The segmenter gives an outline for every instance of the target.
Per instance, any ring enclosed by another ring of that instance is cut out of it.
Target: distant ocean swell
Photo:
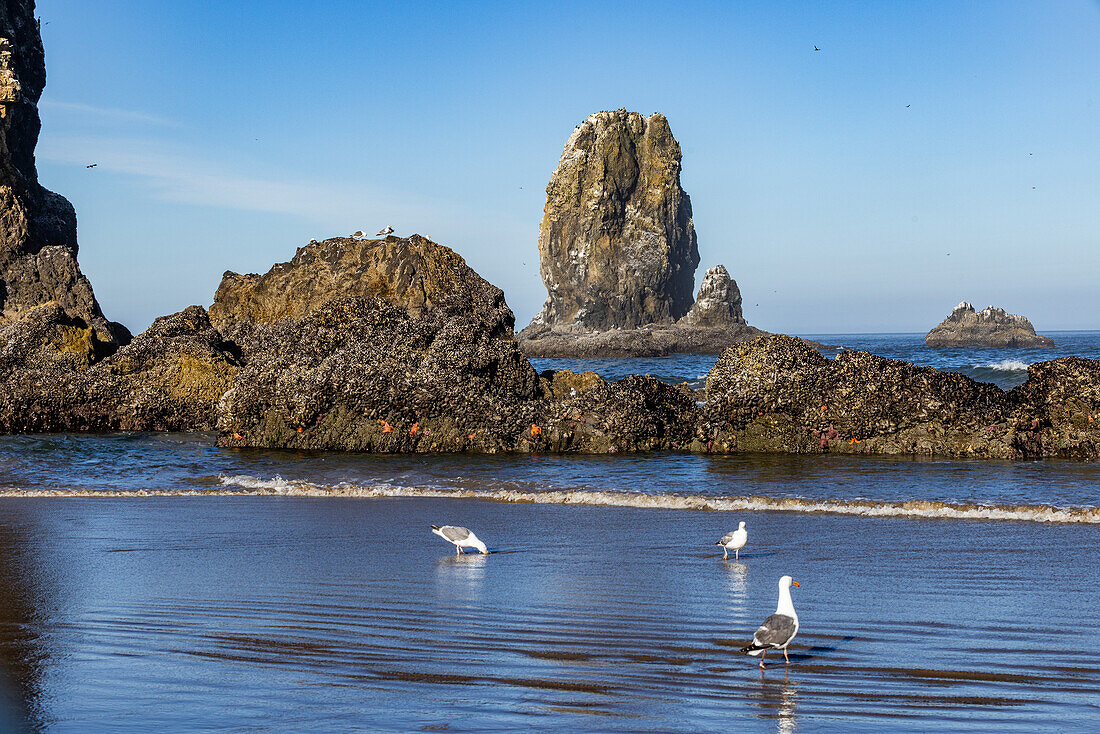
[[[951,503],[928,500],[889,502],[865,500],[815,500],[799,498],[773,498],[761,496],[717,496],[637,493],[607,490],[569,490],[463,489],[397,486],[382,484],[367,486],[345,483],[326,485],[284,479],[278,476],[268,479],[245,475],[221,476],[215,489],[111,490],[0,490],[0,497],[131,497],[241,495],[269,495],[304,497],[419,497],[484,500],[501,502],[626,507],[674,510],[747,511],[771,511],[844,514],[871,517],[922,518],[1100,524],[1100,507],[1058,507],[1039,505],[994,505]]]

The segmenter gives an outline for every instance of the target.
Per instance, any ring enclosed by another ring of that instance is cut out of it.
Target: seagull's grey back
[[[465,540],[471,535],[471,531],[468,528],[460,526],[448,526],[440,527],[440,530],[446,539],[452,542]]]
[[[755,633],[754,640],[757,644],[766,645],[781,645],[789,641],[794,635],[797,629],[795,619],[787,615],[779,614],[771,614],[764,622]]]

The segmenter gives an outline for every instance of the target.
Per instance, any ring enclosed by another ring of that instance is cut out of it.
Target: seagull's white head
[[[482,554],[486,555],[490,554],[485,544],[481,541],[477,539],[475,546]]]
[[[779,581],[779,585],[780,589],[789,589],[792,585],[795,587],[800,587],[800,584],[792,579],[792,577],[788,575],[783,575]]]
[[[745,528],[746,523],[744,521],[740,521],[742,522],[739,522],[739,526],[738,529],[740,530],[744,530]]]

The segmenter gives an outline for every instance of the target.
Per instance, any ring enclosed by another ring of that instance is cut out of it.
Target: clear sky
[[[211,301],[223,271],[263,272],[310,240],[393,225],[401,236],[418,232],[455,249],[483,276],[503,289],[522,327],[546,298],[538,272],[537,235],[548,180],[570,131],[592,111],[620,108],[665,114],[683,150],[682,182],[692,201],[703,268],[723,262],[742,289],[749,324],[792,333],[928,330],[963,299],[1028,315],[1039,330],[1100,328],[1100,6],[1087,0],[1028,2],[582,2],[390,2],[39,0],[48,71],[37,160],[42,183],[72,200],[79,217],[80,262],[108,316],[140,332],[157,316]]]

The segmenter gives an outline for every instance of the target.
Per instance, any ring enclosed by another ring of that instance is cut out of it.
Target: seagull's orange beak
[[[796,587],[800,587],[800,586],[799,582],[795,581],[792,581],[792,585]]]

